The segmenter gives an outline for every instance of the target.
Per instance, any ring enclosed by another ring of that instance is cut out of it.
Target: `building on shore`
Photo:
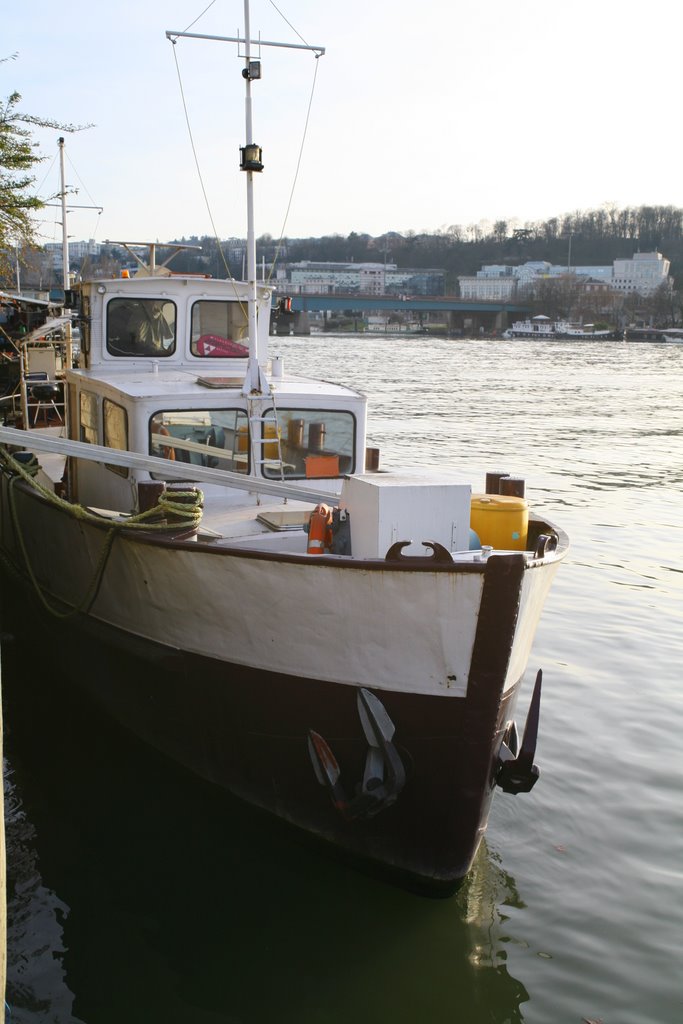
[[[669,283],[670,261],[658,252],[637,253],[630,259],[617,259],[609,266],[574,266],[554,265],[544,261],[529,261],[518,266],[500,265],[485,265],[473,276],[462,276],[458,278],[461,298],[473,300],[507,301],[511,300],[526,289],[544,280],[574,275],[588,288],[602,288],[626,294],[631,293],[647,296],[653,294],[661,285]]]
[[[443,295],[445,291],[445,271],[438,269],[412,268],[401,268],[391,263],[345,263],[300,261],[282,264],[277,270],[276,283],[279,292],[291,294],[342,294],[389,295],[403,294],[416,295]]]
[[[621,259],[614,260],[611,286],[615,291],[645,295],[651,294],[663,284],[668,283],[669,277],[670,262],[658,251],[648,253],[636,253],[631,260]]]

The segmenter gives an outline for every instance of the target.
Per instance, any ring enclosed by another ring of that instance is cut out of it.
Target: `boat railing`
[[[27,428],[36,427],[42,412],[45,426],[49,424],[52,418],[56,418],[61,425],[64,421],[65,403],[64,399],[63,380],[59,380],[56,376],[50,377],[46,371],[27,372],[23,379],[22,397],[24,404],[25,411],[22,415],[22,420]]]
[[[11,446],[30,451],[76,458],[157,474],[159,478],[208,484],[216,484],[249,492],[316,504],[323,502],[331,506],[337,506],[340,500],[338,495],[331,491],[275,480],[250,476],[237,472],[212,468],[173,461],[164,458],[61,438],[38,430],[29,430],[0,426],[0,444]]]
[[[22,424],[27,429],[37,426],[42,412],[44,419],[44,425],[48,425],[51,418],[63,424],[65,416],[64,381],[65,369],[74,365],[74,354],[70,313],[47,322],[29,334],[18,344],[19,368],[19,378],[13,393],[5,397],[12,403],[13,413],[20,412]]]

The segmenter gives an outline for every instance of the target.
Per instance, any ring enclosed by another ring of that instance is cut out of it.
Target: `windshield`
[[[151,455],[205,467],[247,473],[249,468],[248,420],[245,410],[227,408],[206,410],[170,410],[158,411],[150,420],[149,450]]]
[[[113,298],[107,305],[106,351],[115,356],[164,357],[174,353],[176,346],[176,308],[174,302],[146,299]]]

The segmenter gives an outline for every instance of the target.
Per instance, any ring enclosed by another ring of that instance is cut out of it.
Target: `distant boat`
[[[662,340],[671,343],[683,343],[683,329],[673,328],[669,328],[664,331],[662,335]]]
[[[418,323],[392,323],[388,321],[383,321],[379,322],[369,322],[366,329],[370,333],[392,334],[413,335],[419,335],[429,333],[428,329]]]
[[[662,329],[650,327],[637,327],[629,326],[624,331],[624,340],[629,341],[664,341],[663,333]]]
[[[577,324],[558,322],[554,325],[556,329],[555,338],[562,339],[597,340],[621,340],[623,336],[623,332],[607,329],[596,329],[593,324]]]
[[[503,337],[508,338],[541,338],[549,340],[567,339],[582,340],[620,340],[622,336],[620,332],[607,329],[595,329],[594,325],[588,324],[583,325],[566,321],[553,321],[545,315],[539,315],[534,318],[516,322],[504,332]]]

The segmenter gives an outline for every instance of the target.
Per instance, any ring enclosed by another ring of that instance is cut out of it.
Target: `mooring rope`
[[[69,502],[42,485],[35,477],[40,467],[34,454],[25,463],[13,457],[4,447],[0,446],[0,460],[9,472],[8,497],[12,523],[29,577],[39,599],[46,610],[56,618],[64,619],[89,612],[98,594],[114,541],[121,532],[128,530],[150,532],[154,531],[172,533],[195,528],[201,522],[204,496],[200,489],[163,491],[155,507],[122,520],[111,521],[92,577],[80,602],[65,611],[60,611],[51,604],[35,574],[28,554],[17,508],[15,491],[17,482],[22,479],[54,505],[80,521],[103,525],[103,518],[83,506]],[[168,522],[167,516],[176,520]],[[61,604],[69,604],[62,599]]]

